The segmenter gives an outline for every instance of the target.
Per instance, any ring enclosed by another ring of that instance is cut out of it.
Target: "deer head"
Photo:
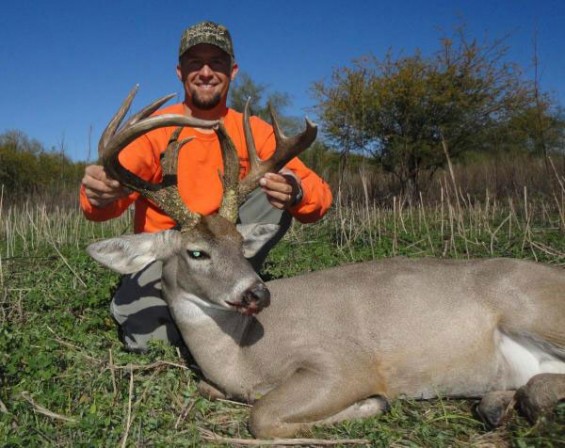
[[[163,261],[163,292],[170,305],[188,294],[204,306],[234,310],[249,315],[257,313],[270,303],[268,290],[245,258],[258,250],[263,244],[264,233],[256,228],[246,229],[246,235],[242,236],[236,226],[239,206],[258,185],[260,179],[266,172],[277,172],[291,159],[310,146],[316,137],[317,127],[306,119],[306,128],[301,134],[290,137],[284,136],[271,108],[276,145],[273,155],[268,160],[261,160],[257,154],[249,122],[249,108],[247,104],[244,113],[244,131],[250,162],[250,171],[240,182],[239,175],[239,162],[236,150],[221,121],[207,121],[179,115],[149,116],[173,95],[160,98],[131,117],[124,125],[120,126],[137,92],[134,87],[103,133],[99,145],[99,157],[107,173],[125,186],[151,201],[177,222],[178,228],[153,234],[142,234],[110,239],[90,245],[87,250],[92,257],[104,265],[120,273],[134,273],[156,260]],[[177,164],[179,151],[190,139],[178,140],[182,126],[187,126],[213,129],[219,138],[224,164],[223,173],[219,173],[225,191],[218,213],[207,216],[202,216],[189,210],[180,197],[177,182]],[[141,179],[120,164],[119,153],[129,143],[150,130],[166,126],[179,126],[173,133],[161,161],[163,174],[161,183],[154,184]]]

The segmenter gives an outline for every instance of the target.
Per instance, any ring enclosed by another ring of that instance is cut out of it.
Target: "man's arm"
[[[333,198],[331,190],[327,183],[313,171],[297,158],[294,158],[284,167],[292,172],[295,178],[299,180],[299,184],[302,194],[297,197],[293,196],[295,202],[290,204],[288,208],[289,212],[299,221],[303,223],[312,223],[321,219],[332,205]]]
[[[122,187],[118,182],[107,175],[102,166],[98,165],[90,165],[85,168],[85,172],[82,182],[80,192],[80,205],[86,218],[93,221],[104,221],[121,215],[126,208],[134,201],[135,196]]]
[[[333,198],[328,184],[298,158],[294,158],[278,173],[268,173],[260,181],[260,186],[267,195],[270,203],[275,207],[281,209],[286,209],[299,221],[303,223],[311,223],[320,220],[331,206]],[[251,117],[252,128],[254,132],[258,154],[261,159],[268,159],[272,154],[275,147],[275,140],[272,126],[257,117]]]

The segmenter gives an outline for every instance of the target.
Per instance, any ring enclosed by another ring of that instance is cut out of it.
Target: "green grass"
[[[55,446],[213,446],[215,436],[225,439],[250,439],[246,424],[249,409],[246,405],[201,399],[196,392],[197,376],[175,349],[156,343],[148,354],[131,354],[123,351],[108,310],[109,300],[119,276],[99,266],[85,254],[84,247],[94,239],[122,232],[128,225],[127,218],[114,224],[99,225],[82,221],[76,212],[52,214],[28,211],[24,214],[3,215],[0,274],[2,292],[0,302],[0,446],[18,447]],[[464,215],[458,215],[445,204],[436,207],[382,210],[371,207],[335,210],[324,222],[313,226],[295,226],[287,238],[272,252],[264,273],[266,278],[284,277],[349,262],[399,255],[414,257],[426,256],[467,257],[515,256],[563,265],[565,261],[565,234],[558,214],[548,212],[544,205],[530,206],[528,218],[518,208],[496,205],[467,208]],[[504,428],[489,432],[472,416],[473,400],[438,399],[429,402],[395,401],[390,412],[378,418],[349,422],[329,428],[317,428],[308,436],[318,439],[366,439],[371,446],[433,447],[464,446],[560,446],[565,439],[565,404],[559,406],[553,414],[533,427],[517,414]]]

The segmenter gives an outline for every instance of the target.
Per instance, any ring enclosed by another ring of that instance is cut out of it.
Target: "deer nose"
[[[253,310],[253,314],[260,311],[265,307],[269,306],[270,302],[270,293],[268,289],[264,283],[256,283],[246,291],[242,299],[242,302],[248,310]]]

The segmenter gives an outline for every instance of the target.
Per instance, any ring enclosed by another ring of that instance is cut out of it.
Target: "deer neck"
[[[260,373],[256,371],[254,363],[249,363],[249,354],[246,350],[249,344],[249,340],[255,340],[254,334],[263,335],[262,329],[257,332],[258,321],[253,317],[243,316],[236,312],[202,306],[201,300],[193,297],[185,297],[184,306],[171,310],[186,345],[206,379],[224,392],[226,396],[248,401],[253,397]]]
[[[180,289],[175,281],[169,279],[176,279],[176,263],[166,263],[163,270],[162,289],[163,295],[167,300],[173,318],[188,348],[207,378],[224,388],[219,378],[224,378],[226,369],[234,373],[239,372],[243,375],[247,374],[244,359],[244,349],[261,338],[263,333],[261,325],[255,317],[243,315],[235,311],[227,310],[216,305],[211,304],[188,291]]]

